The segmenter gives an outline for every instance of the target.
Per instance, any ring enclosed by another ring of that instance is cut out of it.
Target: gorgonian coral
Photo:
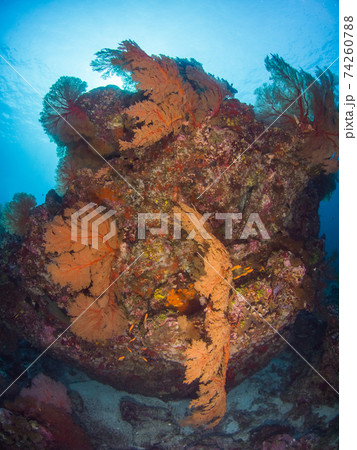
[[[104,72],[104,76],[109,76],[114,73],[131,79],[137,88],[143,92],[145,98],[126,109],[126,114],[137,122],[131,142],[120,140],[121,148],[145,147],[158,141],[171,133],[177,134],[184,125],[191,126],[202,120],[209,114],[213,115],[217,114],[223,100],[228,96],[232,96],[235,91],[226,81],[217,79],[205,73],[200,64],[193,60],[185,60],[175,59],[164,56],[148,56],[134,41],[124,41],[115,49],[104,49],[96,54],[96,59],[91,63],[94,70]]]
[[[230,297],[230,282],[232,281],[230,257],[222,244],[211,234],[211,239],[206,240],[200,235],[196,234],[194,239],[200,246],[202,253],[202,258],[197,265],[203,265],[203,269],[194,284],[194,288],[200,295],[210,299],[206,312],[204,324],[207,337],[203,339],[194,339],[186,352],[186,372],[185,383],[191,384],[195,379],[199,380],[199,387],[198,398],[191,402],[190,407],[194,409],[192,415],[186,418],[182,423],[186,425],[212,427],[218,424],[226,412],[226,394],[225,390],[226,372],[229,356],[230,326],[227,318],[227,314]],[[198,219],[200,215],[191,208],[181,203],[176,212],[182,214],[182,224],[186,232],[191,232],[194,227],[187,214],[195,214]]]
[[[102,238],[110,231],[110,224],[109,220],[99,225],[97,236],[88,223],[89,230],[87,238],[89,244],[84,243],[83,236],[79,236],[78,241],[72,241],[71,214],[76,210],[64,210],[64,216],[56,216],[46,228],[45,237],[45,249],[47,253],[52,254],[52,261],[48,264],[47,268],[54,282],[64,287],[68,286],[75,296],[68,307],[68,312],[74,323],[71,330],[86,340],[105,340],[122,334],[127,324],[116,292],[117,286],[108,288],[117,272],[114,267],[116,257],[120,252],[118,238],[116,234],[104,243]],[[91,245],[96,237],[98,244],[98,250]]]
[[[74,158],[68,157],[67,155],[60,159],[56,171],[56,189],[59,193],[59,194],[63,195],[76,178],[77,170],[79,170],[81,167]]]
[[[326,172],[336,172],[338,168],[338,110],[335,98],[336,78],[329,69],[324,71],[317,67],[314,77],[302,69],[297,70],[291,66],[282,58],[277,55],[265,58],[266,69],[271,73],[271,84],[266,83],[254,92],[257,96],[256,107],[257,117],[269,125],[274,122],[278,125],[286,128],[299,130],[302,134],[302,154],[316,165],[321,165]]]
[[[45,131],[54,141],[61,150],[67,143],[72,141],[75,131],[67,124],[70,123],[75,128],[83,132],[83,122],[89,127],[89,122],[86,118],[85,112],[77,106],[77,99],[86,91],[87,83],[76,77],[62,76],[51,87],[49,91],[45,96],[43,102],[43,109],[40,115],[40,121]]]
[[[101,296],[93,305],[94,298],[79,294],[75,301],[70,303],[68,310],[70,316],[75,320],[71,328],[72,332],[89,341],[106,340],[122,334],[127,326],[127,322],[124,311],[118,307],[111,294]],[[76,320],[83,312],[83,316]]]
[[[36,200],[34,196],[29,194],[23,193],[17,193],[13,196],[13,200],[5,205],[1,213],[1,223],[7,232],[21,236],[25,234],[27,230],[29,225],[28,220],[31,209],[35,207],[36,203]]]

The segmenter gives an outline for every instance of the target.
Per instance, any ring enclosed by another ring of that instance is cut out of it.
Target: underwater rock
[[[323,259],[323,244],[318,238],[318,205],[324,194],[316,182],[317,177],[329,177],[316,159],[307,158],[300,148],[306,137],[299,128],[271,128],[265,131],[263,123],[256,120],[253,108],[231,98],[233,92],[227,83],[206,74],[198,63],[162,57],[150,57],[135,45],[127,42],[113,58],[108,48],[96,66],[104,70],[109,63],[130,72],[139,89],[135,94],[110,86],[77,95],[66,117],[70,122],[72,115],[83,136],[75,135],[65,123],[56,128],[56,139],[61,141],[61,132],[65,133],[58,173],[60,198],[51,191],[46,198],[46,203],[31,210],[26,233],[16,241],[3,237],[0,266],[5,275],[0,305],[1,319],[40,350],[56,341],[49,350],[51,354],[85,371],[91,376],[118,389],[168,399],[190,397],[199,389],[198,399],[191,401],[195,411],[186,421],[192,425],[215,426],[225,414],[226,392],[263,367],[284,348],[295,319],[301,310],[313,310],[319,284],[316,269]],[[165,214],[169,233],[156,217],[147,220],[144,240],[138,235],[139,214]],[[80,210],[93,213],[84,224],[73,234],[73,214]],[[112,215],[94,227],[97,206]],[[137,59],[135,68],[126,61],[132,52]],[[101,156],[110,157],[109,164],[90,150],[93,146]],[[175,113],[180,115],[175,124],[167,118]],[[177,216],[181,219],[181,228],[177,229]]]
[[[336,420],[338,420],[335,396],[314,378],[313,372],[306,373],[306,364],[290,350],[286,350],[270,362],[267,367],[253,375],[227,394],[227,412],[224,418],[213,430],[197,429],[179,426],[189,404],[187,400],[163,401],[156,398],[118,391],[94,381],[74,382],[69,385],[71,392],[81,399],[80,406],[74,409],[74,416],[90,436],[94,447],[100,449],[152,448],[176,450],[181,448],[196,449],[200,448],[251,449],[274,448],[274,444],[281,445],[285,442],[291,443],[292,448],[324,448],[332,450],[337,444]],[[305,344],[304,351],[310,347]]]

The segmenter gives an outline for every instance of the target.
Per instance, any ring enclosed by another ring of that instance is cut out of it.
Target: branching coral
[[[127,108],[126,113],[138,122],[132,142],[120,141],[122,148],[145,147],[158,141],[171,133],[177,134],[184,125],[190,126],[194,125],[209,114],[214,115],[218,113],[221,104],[226,96],[232,96],[234,90],[223,80],[219,80],[205,73],[200,65],[195,61],[177,60],[164,56],[148,56],[134,41],[125,41],[116,49],[105,49],[97,53],[97,58],[91,63],[94,70],[104,72],[104,76],[109,76],[114,73],[123,76],[128,80],[128,76],[143,93],[146,98]]]
[[[193,414],[182,422],[186,425],[212,427],[219,423],[226,411],[226,395],[225,388],[226,372],[229,356],[230,326],[226,316],[230,299],[230,287],[225,280],[231,283],[231,264],[229,256],[223,245],[211,235],[211,240],[205,240],[200,234],[196,234],[194,238],[202,250],[203,259],[197,264],[204,268],[197,274],[194,289],[203,296],[211,299],[206,309],[205,324],[207,339],[193,340],[186,353],[186,372],[185,383],[191,383],[195,380],[199,379],[199,389],[198,398],[191,402],[190,407],[194,409]],[[192,232],[193,226],[187,213],[195,214],[198,219],[199,214],[187,205],[180,204],[180,208],[176,208],[176,212],[182,214],[182,224],[187,233]]]
[[[8,232],[14,234],[21,236],[25,234],[27,230],[28,226],[28,220],[31,209],[35,207],[36,203],[35,196],[24,193],[16,193],[13,198],[13,200],[5,205],[1,213],[1,223]]]
[[[45,249],[47,253],[53,254],[52,261],[47,268],[54,281],[62,286],[67,286],[77,295],[68,307],[68,311],[74,322],[71,330],[86,340],[108,339],[121,334],[126,326],[125,316],[118,302],[114,286],[108,289],[117,272],[114,268],[115,259],[119,249],[119,242],[116,234],[104,243],[103,238],[109,231],[110,227],[109,220],[99,226],[97,237],[92,231],[88,231],[87,243],[83,243],[83,236],[79,237],[79,241],[71,241],[71,214],[76,210],[65,210],[64,216],[56,216],[46,229],[45,236]],[[91,244],[93,238],[98,238],[98,249],[93,248]],[[102,296],[91,306],[98,296]],[[89,294],[83,294],[84,289]],[[89,222],[88,229],[92,230]],[[75,321],[84,312],[83,316]]]
[[[338,148],[338,111],[335,100],[336,79],[330,70],[323,71],[318,67],[315,73],[316,78],[302,69],[297,70],[292,67],[282,58],[277,55],[272,55],[269,59],[268,55],[265,60],[266,69],[271,73],[272,84],[265,84],[254,92],[257,96],[256,109],[259,118],[270,124],[274,121],[281,126],[300,130],[304,135],[304,145],[303,152],[313,163],[322,165],[327,172],[337,172]]]

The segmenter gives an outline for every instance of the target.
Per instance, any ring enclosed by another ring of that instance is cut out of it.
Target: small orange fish
[[[148,360],[146,358],[142,357],[141,358],[146,362],[148,362]]]
[[[132,338],[129,342],[129,343],[135,341],[136,339],[136,337]]]
[[[146,312],[144,319],[144,324],[146,322],[148,315]]]
[[[126,356],[122,356],[118,358],[119,361],[124,359],[125,357]]]
[[[131,349],[127,347],[127,349],[131,354],[132,352],[132,350]]]
[[[130,333],[134,326],[134,325],[133,323],[130,327],[128,332]]]

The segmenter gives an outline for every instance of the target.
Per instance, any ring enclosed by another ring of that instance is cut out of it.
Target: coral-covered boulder
[[[0,305],[1,317],[19,334],[41,350],[52,344],[48,352],[85,370],[92,377],[128,391],[170,398],[199,395],[192,403],[195,412],[184,423],[214,426],[223,417],[226,406],[225,388],[233,387],[263,366],[286,345],[290,328],[300,310],[313,308],[317,287],[316,267],[323,258],[323,244],[318,238],[318,206],[332,178],[318,160],[305,157],[306,133],[299,127],[264,129],[263,123],[257,121],[252,108],[232,98],[233,90],[227,83],[206,74],[198,63],[162,57],[149,57],[133,43],[127,42],[116,51],[107,49],[99,54],[95,64],[95,69],[108,70],[108,66],[131,72],[140,90],[135,94],[108,87],[77,96],[68,113],[68,119],[83,120],[84,140],[69,133],[67,124],[56,128],[56,140],[65,129],[64,145],[67,149],[59,166],[60,190],[64,196],[48,195],[46,202],[31,211],[26,233],[20,241],[4,237],[1,265],[6,274]],[[90,150],[99,141],[99,157]]]

